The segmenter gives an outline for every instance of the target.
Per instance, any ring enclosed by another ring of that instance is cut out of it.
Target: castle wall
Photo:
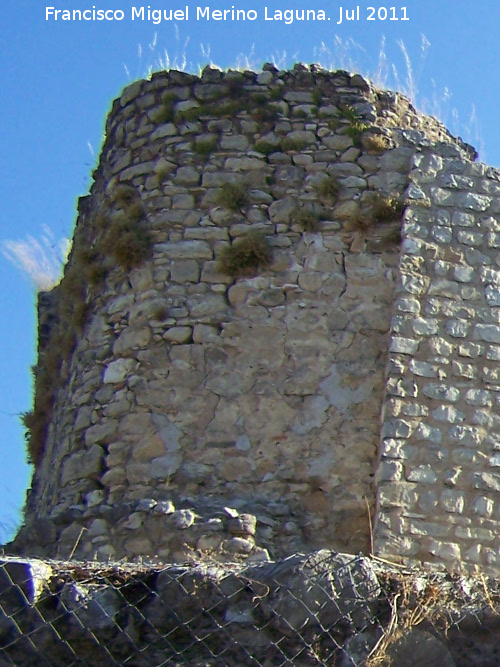
[[[286,73],[269,66],[260,74],[205,70],[201,78],[179,72],[161,73],[127,88],[115,103],[107,121],[106,139],[90,196],[81,199],[73,250],[62,284],[43,298],[40,308],[40,343],[32,454],[37,464],[17,547],[39,555],[114,558],[156,557],[172,561],[205,555],[218,559],[264,558],[324,547],[353,552],[370,549],[372,514],[377,552],[390,556],[444,560],[478,543],[468,527],[486,522],[475,507],[491,507],[493,488],[477,493],[465,485],[490,483],[495,458],[488,429],[495,421],[493,383],[495,312],[495,172],[473,162],[470,148],[454,140],[437,121],[418,115],[403,97],[374,90],[362,77],[299,66]],[[235,272],[231,252],[256,232],[267,242],[260,266]],[[469,440],[486,449],[478,472]],[[486,359],[483,371],[464,359],[466,350]]]
[[[381,462],[378,473],[377,551],[428,562],[476,566],[497,573],[500,565],[497,542],[500,515],[499,430],[500,289],[499,254],[500,172],[483,164],[467,162],[451,152],[430,147],[417,155],[407,195],[410,204],[405,216],[403,245],[390,344],[386,405],[382,437]]]

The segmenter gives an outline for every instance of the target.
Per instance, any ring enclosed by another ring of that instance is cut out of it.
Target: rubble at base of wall
[[[323,550],[307,554],[296,554],[280,561],[255,565],[204,563],[162,566],[113,563],[67,562],[7,557],[0,559],[0,667],[98,665],[222,667],[247,665],[257,667],[300,666],[378,667],[396,665],[456,667],[493,664],[500,647],[499,632],[500,582],[478,575],[467,577],[434,570],[393,565],[378,558]]]

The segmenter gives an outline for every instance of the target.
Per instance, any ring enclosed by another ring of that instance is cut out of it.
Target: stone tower
[[[221,560],[260,559],[324,547],[353,552],[369,549],[375,522],[375,549],[384,554],[424,559],[447,558],[447,536],[426,534],[436,545],[415,538],[424,523],[441,510],[443,526],[453,511],[446,466],[434,473],[430,462],[407,453],[436,425],[422,423],[445,395],[423,389],[433,377],[446,386],[455,352],[449,318],[462,320],[463,300],[473,300],[471,262],[450,247],[461,242],[467,252],[479,252],[476,226],[492,200],[463,192],[478,185],[473,149],[451,137],[437,120],[417,114],[403,96],[377,90],[361,76],[301,65],[283,72],[270,65],[260,73],[205,69],[200,77],[176,71],[160,72],[125,89],[108,116],[105,141],[89,195],[80,199],[73,248],[61,284],[39,298],[39,350],[33,411],[26,416],[34,474],[26,508],[26,522],[11,548],[37,555],[85,558],[158,558],[165,562],[205,556]],[[452,294],[428,291],[430,264]],[[455,235],[452,216],[439,211],[452,205],[461,216],[463,238]],[[426,317],[439,300],[456,302],[456,308],[441,308],[430,325]],[[440,350],[431,348],[442,327],[444,332]],[[454,282],[443,274],[458,269]]]

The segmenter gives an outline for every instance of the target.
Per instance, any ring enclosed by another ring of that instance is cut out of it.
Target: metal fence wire
[[[0,558],[0,666],[64,667],[122,665],[130,667],[216,667],[237,666],[268,667],[297,666],[382,667],[386,665],[421,667],[435,664],[441,667],[500,664],[500,589],[499,582],[480,576],[470,577],[392,566],[372,557],[347,555],[325,550],[306,555],[297,554],[277,562],[253,564],[194,563],[167,566],[46,561],[8,557]]]

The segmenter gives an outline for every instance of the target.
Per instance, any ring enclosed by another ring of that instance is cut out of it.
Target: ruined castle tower
[[[495,439],[496,363],[500,340],[497,252],[499,173],[474,162],[474,150],[450,136],[437,120],[417,114],[402,95],[378,91],[361,76],[302,66],[283,72],[270,65],[260,73],[205,69],[200,77],[176,71],[160,72],[125,89],[107,117],[105,141],[89,195],[80,199],[73,248],[61,284],[39,298],[39,350],[33,411],[26,416],[34,475],[26,506],[25,523],[11,549],[37,555],[84,558],[156,558],[167,561],[206,556],[220,560],[261,559],[324,547],[350,552],[367,551],[374,536],[377,551],[389,556],[493,563],[491,554],[478,545],[478,530],[494,532],[500,476],[489,468],[499,465]]]

